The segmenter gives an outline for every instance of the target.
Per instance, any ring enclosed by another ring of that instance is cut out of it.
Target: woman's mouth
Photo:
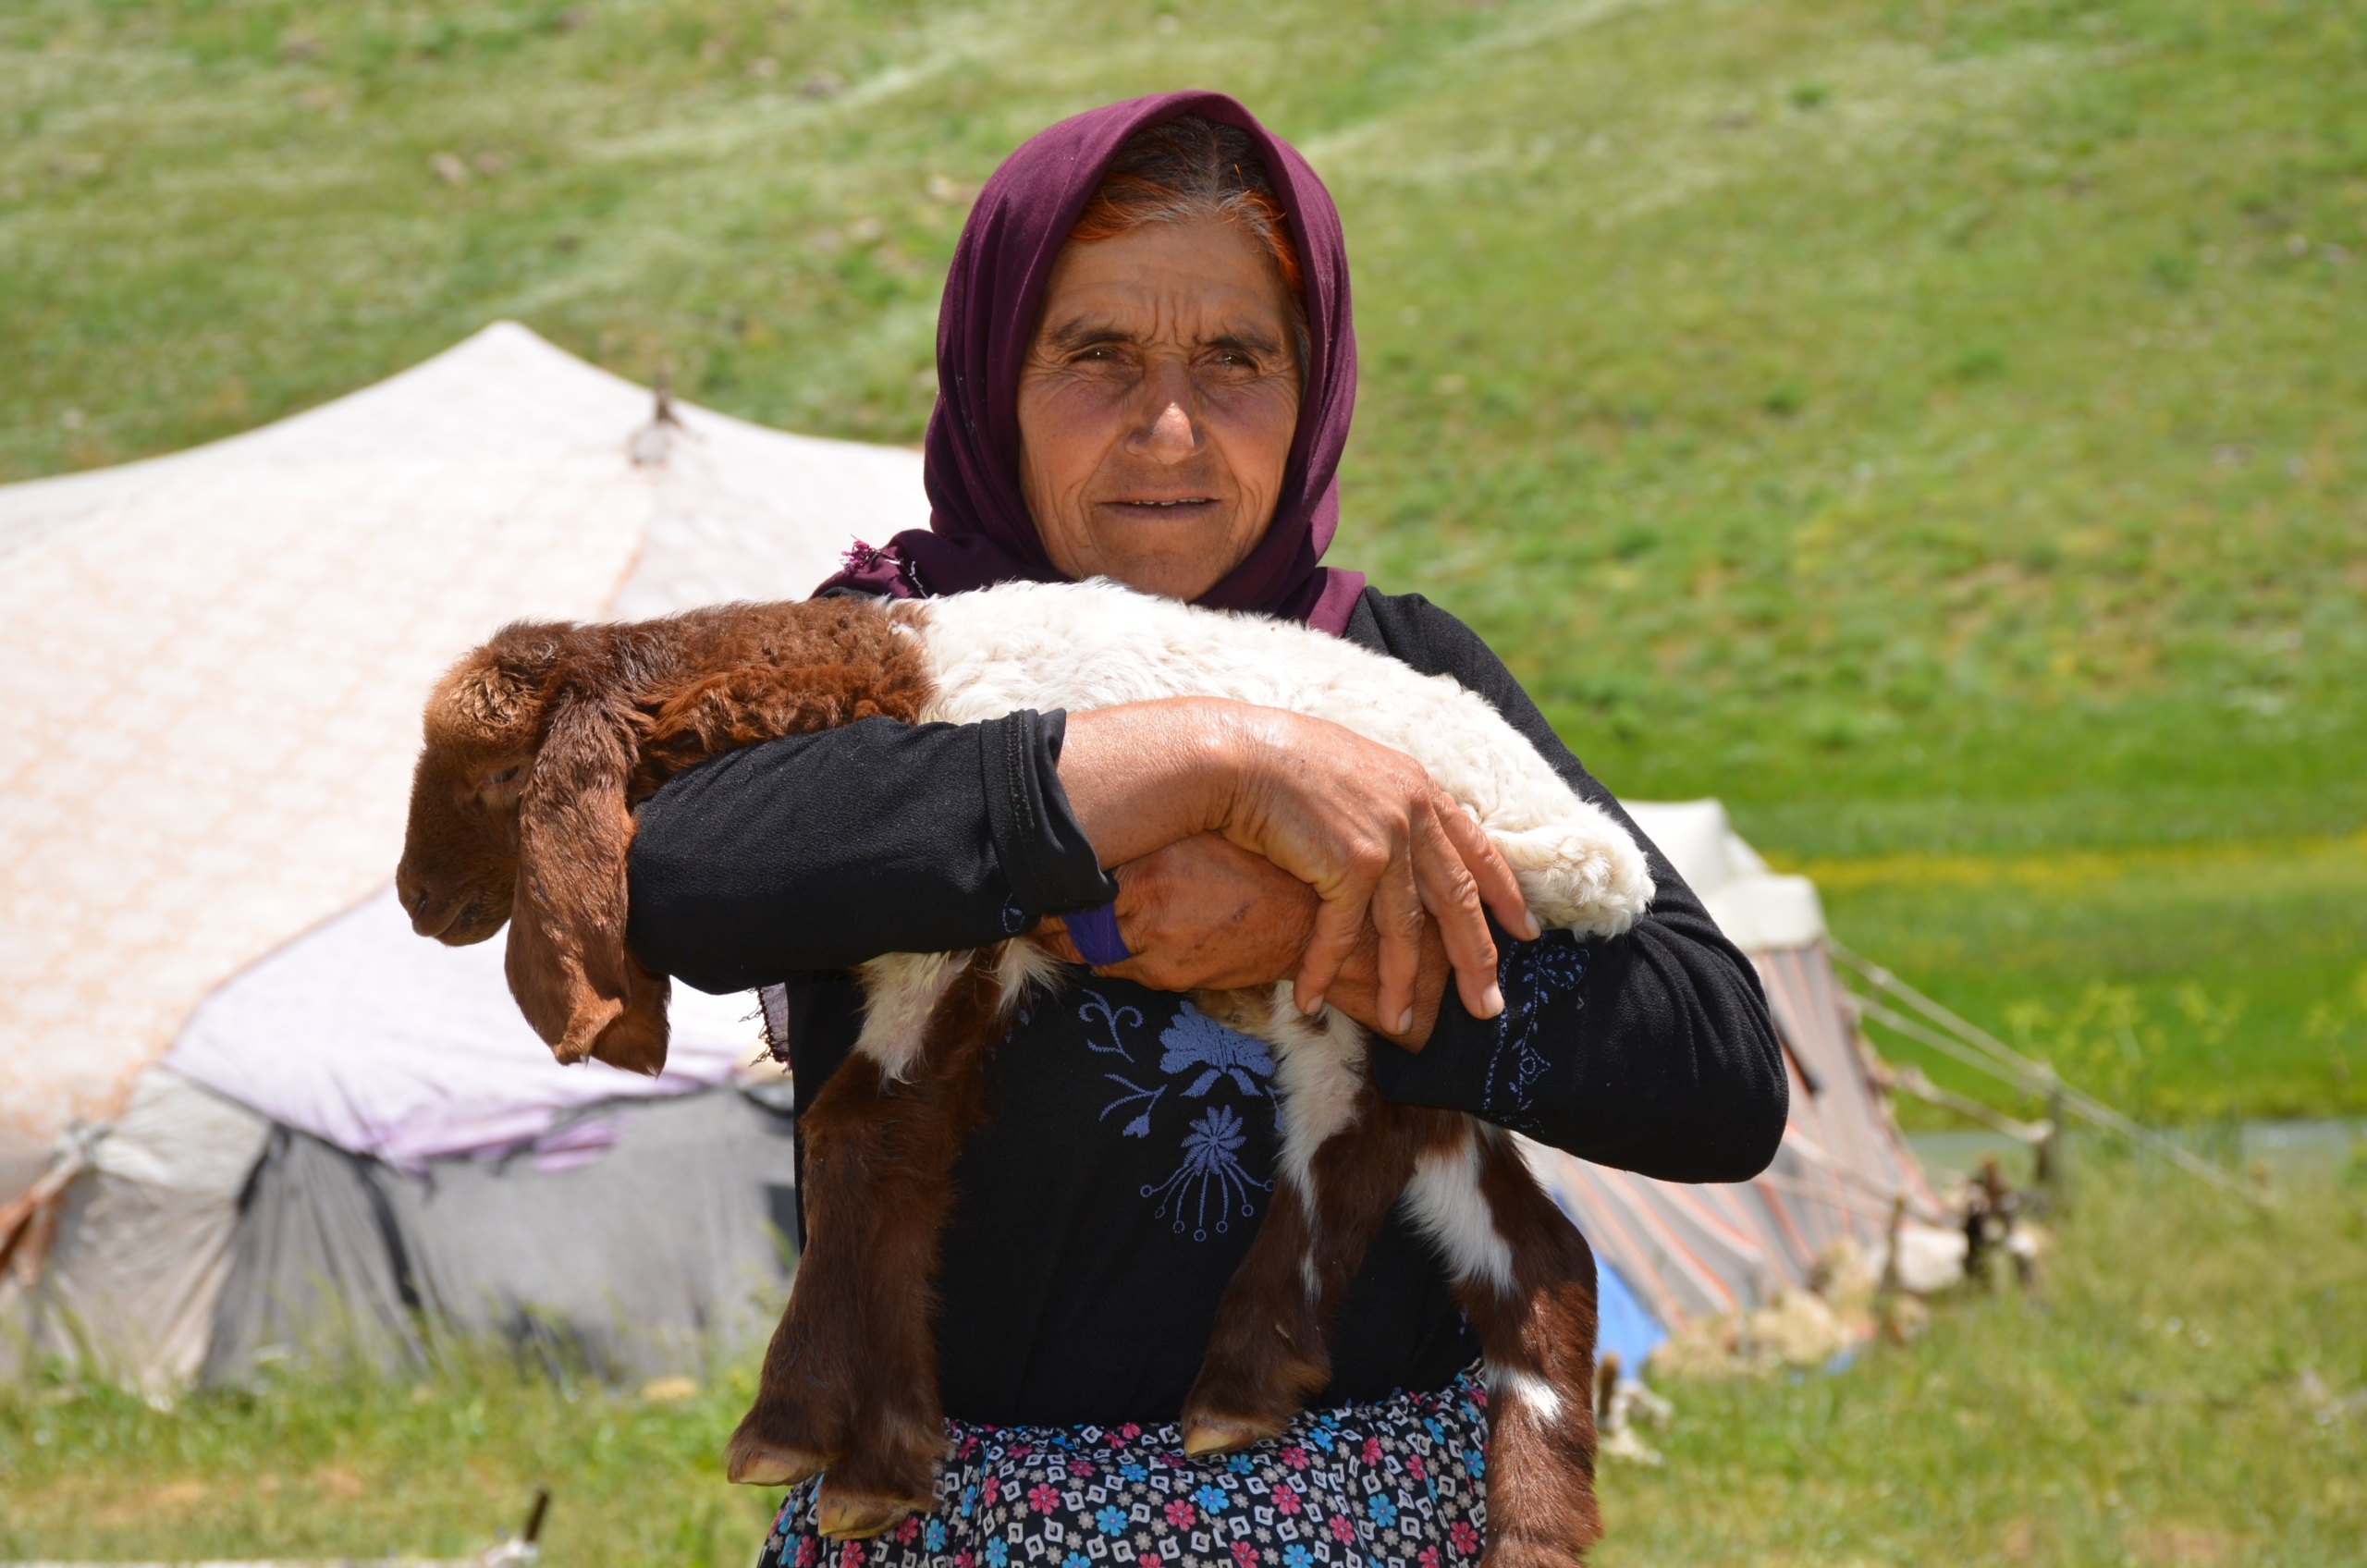
[[[1107,504],[1128,511],[1171,511],[1216,505],[1215,498],[1202,496],[1167,498],[1125,498]]]

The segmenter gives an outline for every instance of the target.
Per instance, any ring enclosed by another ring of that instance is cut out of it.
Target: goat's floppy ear
[[[596,1057],[652,1075],[664,1065],[666,981],[634,963],[625,947],[627,856],[634,828],[625,800],[632,756],[623,723],[596,700],[566,692],[554,698],[545,740],[520,802],[518,874],[505,967],[514,998],[528,1020],[562,1064]]]
[[[459,661],[441,680],[427,710],[430,734],[481,746],[500,746],[529,741],[541,717],[546,687],[564,654],[568,628],[563,624],[519,621],[505,627],[492,639]]]

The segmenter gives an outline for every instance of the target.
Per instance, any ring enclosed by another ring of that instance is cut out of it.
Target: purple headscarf
[[[1257,144],[1301,260],[1309,345],[1298,423],[1270,528],[1246,558],[1196,602],[1213,607],[1259,611],[1342,633],[1365,579],[1318,563],[1338,524],[1337,469],[1345,446],[1355,391],[1356,367],[1343,230],[1331,199],[1307,163],[1232,98],[1213,92],[1180,92],[1122,102],[1057,123],[1019,147],[988,179],[964,224],[942,297],[938,336],[938,397],[926,433],[925,481],[933,509],[929,530],[901,532],[886,548],[857,545],[841,572],[820,586],[908,597],[960,592],[1013,580],[1060,582],[1018,487],[1017,382],[1055,260],[1116,153],[1137,131],[1189,114],[1245,130]]]

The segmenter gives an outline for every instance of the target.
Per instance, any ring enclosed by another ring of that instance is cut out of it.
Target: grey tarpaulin
[[[33,1280],[0,1277],[0,1369],[53,1356],[85,1362],[112,1378],[153,1393],[167,1392],[198,1371],[209,1345],[214,1305],[228,1270],[239,1196],[268,1138],[271,1122],[251,1110],[161,1068],[142,1074],[122,1116],[104,1130],[92,1129],[86,1165],[64,1190],[54,1246]]]
[[[234,1382],[265,1362],[349,1352],[380,1366],[416,1360],[441,1333],[495,1334],[538,1354],[552,1354],[611,1379],[697,1369],[711,1354],[760,1338],[779,1314],[787,1271],[781,1234],[792,1225],[794,1159],[788,1117],[733,1089],[719,1089],[667,1101],[636,1103],[599,1112],[626,1121],[613,1147],[593,1164],[558,1171],[538,1170],[533,1158],[433,1159],[423,1179],[284,1127],[276,1128],[243,1196],[202,1378]]]

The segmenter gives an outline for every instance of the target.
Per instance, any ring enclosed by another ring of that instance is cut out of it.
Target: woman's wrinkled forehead
[[[1234,129],[1246,135],[1264,168],[1272,203],[1288,225],[1280,245],[1285,276],[1305,306],[1313,357],[1310,392],[1333,380],[1353,402],[1354,356],[1344,251],[1337,213],[1319,179],[1294,149],[1272,136],[1234,101],[1214,94],[1179,93],[1112,105],[1049,128],[1012,153],[983,189],[957,251],[939,332],[940,360],[951,351],[974,361],[978,372],[1012,371],[1010,379],[987,374],[963,386],[964,398],[985,403],[983,423],[1004,440],[1015,436],[999,416],[1015,387],[1016,357],[1033,333],[1051,276],[1081,217],[1108,228],[1108,214],[1090,211],[1113,163],[1141,133],[1187,116]]]
[[[1293,351],[1293,304],[1283,277],[1253,239],[1216,219],[1194,225],[1155,225],[1094,243],[1072,243],[1056,264],[1038,322],[1036,352],[1077,352],[1099,344],[1162,344],[1189,349],[1241,349],[1264,356]]]

